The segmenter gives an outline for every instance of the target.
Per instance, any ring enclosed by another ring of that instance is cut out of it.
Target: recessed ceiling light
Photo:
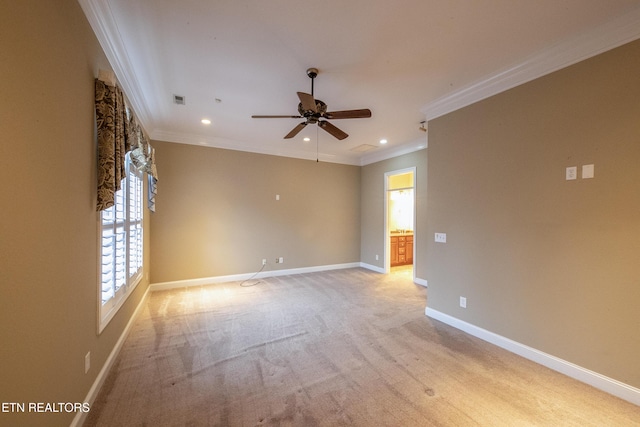
[[[202,119],[201,122],[202,123],[206,125],[207,125],[211,124],[211,120],[207,119]]]
[[[382,139],[378,142],[380,142],[380,144],[386,144],[388,142],[387,139]]]
[[[303,141],[308,142],[311,140],[309,137],[305,137],[304,136]]]

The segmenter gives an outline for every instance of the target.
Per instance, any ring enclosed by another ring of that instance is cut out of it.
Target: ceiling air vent
[[[369,151],[375,149],[379,148],[378,147],[373,145],[367,144],[363,144],[353,148],[352,147],[350,151],[359,152],[364,152]]]
[[[185,105],[185,97],[180,95],[175,95],[174,93],[173,97],[175,105],[176,104],[181,105]]]

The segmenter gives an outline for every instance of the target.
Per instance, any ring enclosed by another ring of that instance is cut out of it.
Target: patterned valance
[[[140,170],[147,173],[150,177],[149,182],[152,187],[148,194],[155,196],[156,191],[157,173],[154,157],[154,151],[130,108],[126,107],[123,92],[115,85],[96,78],[95,85],[95,103],[98,144],[98,186],[97,211],[105,210],[114,205],[114,195],[120,188],[122,180],[125,176],[125,156],[129,151],[132,163]],[[149,206],[156,206],[150,199]]]

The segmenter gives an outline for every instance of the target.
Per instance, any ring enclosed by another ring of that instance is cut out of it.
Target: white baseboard
[[[517,342],[428,307],[424,313],[429,317],[435,319],[502,348],[575,379],[590,385],[636,405],[640,405],[640,389],[634,387],[572,363]]]
[[[231,275],[215,276],[193,279],[153,283],[149,286],[152,292],[173,289],[197,286],[211,285],[212,284],[246,280],[254,278],[262,278],[324,271],[342,269],[361,267],[378,273],[385,274],[384,268],[361,262],[327,265],[299,268],[269,271],[264,271],[257,273],[247,273]],[[414,283],[427,287],[427,280],[415,278]]]
[[[427,287],[428,287],[428,282],[426,279],[416,278],[418,277],[414,278],[414,283],[415,283],[422,286]]]
[[[379,273],[383,274],[385,273],[385,269],[384,268],[373,265],[366,263],[360,262],[359,265],[360,267]]]
[[[150,287],[148,287],[141,299],[134,312],[105,362],[97,377],[84,400],[85,403],[93,404],[99,392],[105,381],[107,376],[117,357],[135,321],[147,301],[150,291]],[[69,427],[79,427],[83,425],[88,413],[78,412]]]
[[[232,275],[206,277],[204,278],[180,280],[178,281],[162,282],[150,284],[151,292],[187,287],[208,285],[212,284],[247,280],[253,278],[262,278],[316,272],[331,270],[343,269],[360,267],[362,263],[356,262],[354,263],[348,263],[298,268],[269,271],[264,271],[257,273],[247,273]]]

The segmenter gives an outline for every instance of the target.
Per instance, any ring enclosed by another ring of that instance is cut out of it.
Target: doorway
[[[385,238],[385,272],[406,275],[415,280],[414,262],[415,258],[415,221],[416,215],[415,208],[416,204],[415,183],[415,167],[385,173],[385,228],[384,232]]]

